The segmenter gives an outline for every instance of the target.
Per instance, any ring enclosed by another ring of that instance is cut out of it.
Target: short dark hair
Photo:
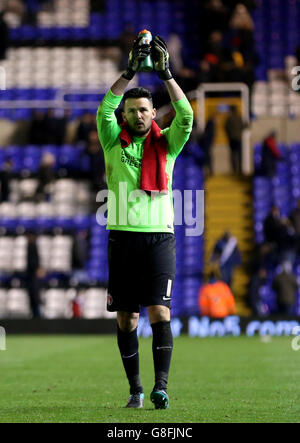
[[[147,98],[151,103],[153,106],[153,99],[150,91],[142,87],[136,87],[138,88],[133,88],[129,90],[126,92],[125,93],[123,97],[123,105],[125,105],[125,101],[130,98],[135,98],[133,99],[142,98]]]

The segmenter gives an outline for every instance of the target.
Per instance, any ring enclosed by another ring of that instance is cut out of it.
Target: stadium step
[[[251,178],[228,175],[217,175],[207,179],[205,185],[205,273],[207,274],[210,269],[210,259],[215,245],[218,239],[228,230],[237,238],[243,261],[242,265],[235,270],[233,285],[233,291],[236,301],[238,315],[249,315],[249,310],[246,305],[245,301],[249,283],[249,276],[247,272],[247,266],[252,255],[254,242],[253,221],[252,188],[252,183]]]

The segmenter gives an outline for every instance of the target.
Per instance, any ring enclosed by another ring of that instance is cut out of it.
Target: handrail
[[[250,120],[249,93],[249,88],[245,83],[205,83],[201,84],[197,90],[197,111],[199,127],[202,132],[205,128],[205,108],[204,104],[205,100],[205,94],[208,92],[234,92],[236,91],[241,92],[242,98],[242,117],[245,123],[249,124]]]
[[[169,113],[172,108],[172,104],[170,103],[167,104],[161,107],[157,110],[157,118],[160,119],[162,118]],[[193,90],[186,93],[186,95],[189,100],[193,100],[197,98],[197,90]]]
[[[197,118],[198,128],[202,133],[205,129],[206,122],[205,113],[205,96],[207,92],[233,92],[237,91],[241,93],[242,101],[242,118],[247,127],[243,132],[242,141],[242,167],[243,173],[247,175],[251,173],[251,143],[250,139],[251,135],[249,127],[250,119],[250,99],[249,88],[245,83],[204,83],[199,86],[197,90]]]

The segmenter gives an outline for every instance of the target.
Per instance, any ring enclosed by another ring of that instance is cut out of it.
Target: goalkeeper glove
[[[160,79],[164,80],[168,80],[172,78],[172,75],[169,69],[169,53],[166,44],[162,38],[158,36],[156,36],[151,43],[152,49],[152,58],[154,63],[154,67],[157,72]]]
[[[142,44],[140,43],[144,36],[140,36],[139,38],[134,41],[133,47],[129,54],[128,65],[127,69],[122,76],[123,77],[128,80],[131,80],[139,69],[141,63],[145,58],[149,56],[151,52],[151,48],[150,44]]]

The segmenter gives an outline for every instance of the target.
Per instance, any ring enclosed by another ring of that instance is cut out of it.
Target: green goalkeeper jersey
[[[172,178],[175,161],[188,139],[192,129],[193,121],[193,111],[186,97],[172,103],[176,113],[171,125],[160,132],[165,135],[168,143],[167,152],[166,172],[168,179],[168,194],[158,193],[150,194],[140,190],[140,184],[141,168],[145,137],[133,137],[132,143],[126,148],[121,148],[120,137],[121,128],[117,121],[114,111],[118,108],[123,96],[115,96],[110,89],[99,106],[97,114],[97,124],[99,137],[104,153],[108,191],[107,214],[107,229],[112,230],[134,231],[139,232],[161,232],[174,233],[174,215],[172,189]]]

